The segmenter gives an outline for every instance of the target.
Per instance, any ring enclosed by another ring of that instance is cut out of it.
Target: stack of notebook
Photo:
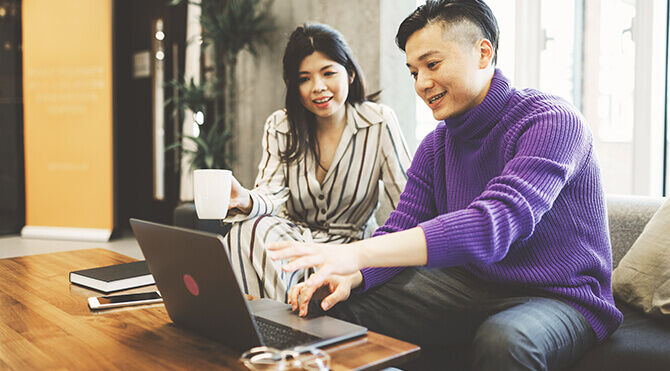
[[[125,263],[70,272],[69,277],[71,283],[87,287],[106,293],[128,289],[142,286],[151,285],[155,283],[154,279],[149,270],[146,261],[136,261],[138,262]]]

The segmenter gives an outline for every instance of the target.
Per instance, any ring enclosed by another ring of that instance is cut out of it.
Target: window
[[[593,131],[596,149],[601,165],[605,190],[610,193],[649,195],[661,195],[663,191],[663,115],[665,107],[665,53],[667,1],[663,0],[615,0],[599,1],[587,0],[584,5],[583,60],[583,99],[582,110]]]
[[[499,23],[500,33],[498,66],[512,82],[513,86],[534,88],[560,96],[573,103],[584,115],[594,135],[595,150],[600,162],[604,188],[607,193],[650,195],[661,195],[670,184],[664,177],[668,142],[664,129],[664,114],[666,106],[666,46],[667,0],[487,0]],[[417,99],[417,124],[415,132],[418,141],[434,127],[435,123],[429,110],[421,100]]]

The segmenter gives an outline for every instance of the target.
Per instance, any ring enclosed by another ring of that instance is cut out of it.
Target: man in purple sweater
[[[372,238],[342,246],[281,242],[270,245],[272,259],[291,259],[284,267],[285,271],[317,266],[317,272],[290,292],[290,303],[305,316],[310,298],[318,287],[327,286],[331,293],[320,304],[325,311],[349,297],[352,290],[360,294],[336,306],[330,313],[383,333],[417,343],[425,348],[471,344],[475,369],[555,369],[569,366],[593,345],[611,335],[623,319],[614,304],[611,288],[611,252],[604,199],[591,133],[578,111],[564,100],[531,89],[514,90],[500,71],[495,68],[498,39],[497,21],[483,0],[428,0],[402,22],[395,40],[406,54],[407,66],[414,79],[416,92],[432,110],[435,118],[442,121],[421,143],[407,172],[408,181],[397,208]]]

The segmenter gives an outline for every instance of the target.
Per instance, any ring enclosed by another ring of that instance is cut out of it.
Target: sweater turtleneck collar
[[[508,100],[511,90],[510,83],[498,68],[496,69],[492,78],[490,87],[483,101],[472,109],[459,116],[446,119],[444,121],[450,133],[466,140],[483,137],[489,131],[493,128],[506,104]]]

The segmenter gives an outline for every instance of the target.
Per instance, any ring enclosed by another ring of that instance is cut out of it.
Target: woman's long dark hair
[[[353,81],[349,86],[349,90],[346,102],[351,103],[359,103],[366,100],[364,79],[360,69],[353,57],[350,49],[343,37],[339,32],[326,25],[313,23],[298,27],[291,35],[285,50],[283,60],[283,76],[286,87],[286,99],[285,104],[289,125],[289,133],[285,150],[280,154],[283,162],[290,163],[299,159],[309,150],[314,156],[319,167],[320,165],[320,157],[316,137],[316,120],[315,115],[306,109],[301,102],[299,90],[299,68],[304,58],[317,51],[322,53],[334,61],[345,67],[349,76],[354,75]]]

